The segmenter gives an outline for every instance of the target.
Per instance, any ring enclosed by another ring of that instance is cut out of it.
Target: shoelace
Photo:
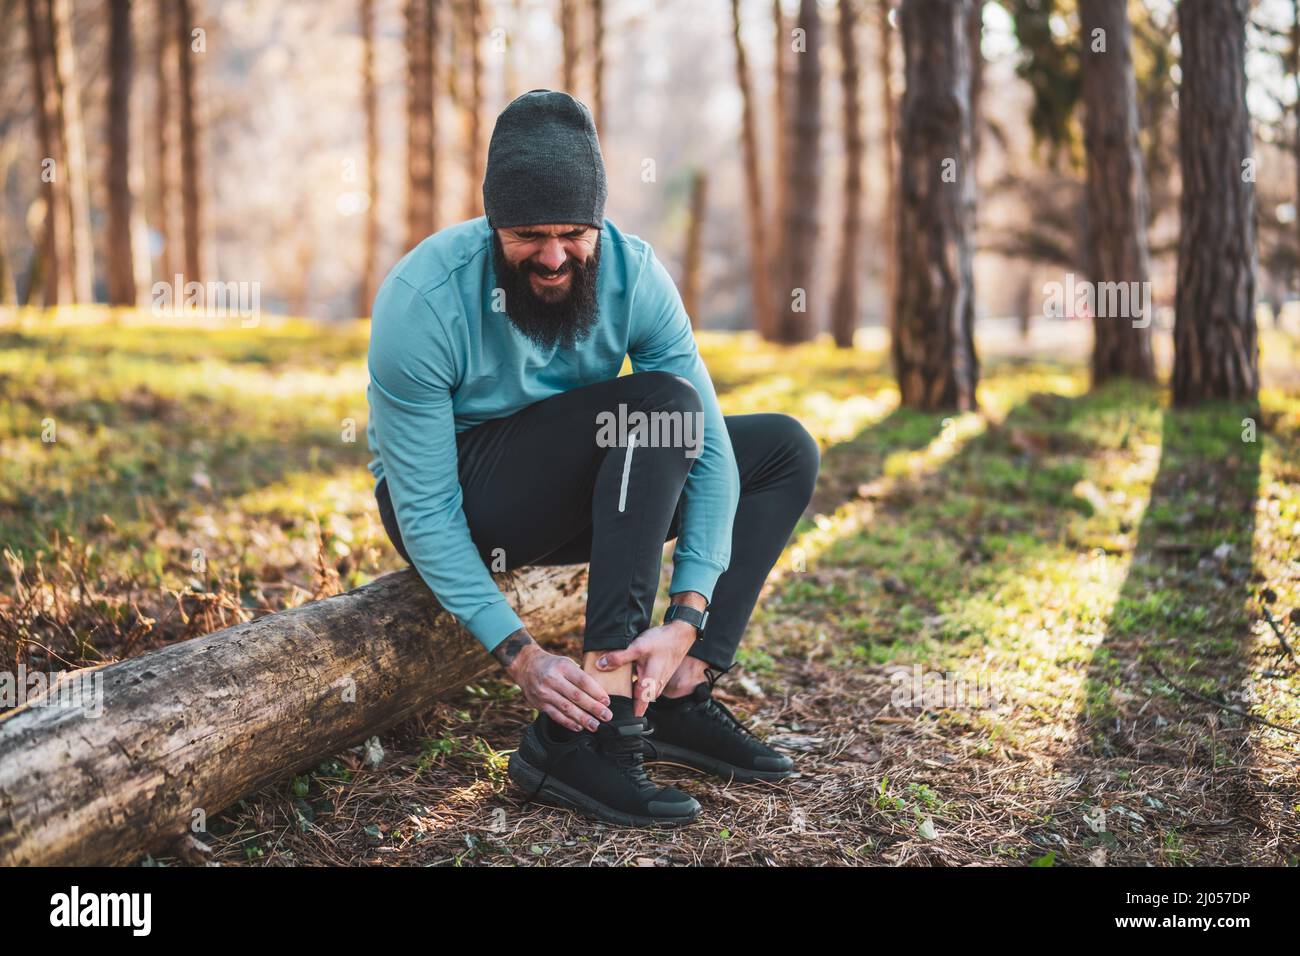
[[[760,739],[732,713],[726,705],[712,695],[715,684],[725,672],[711,667],[705,667],[705,675],[709,682],[710,696],[705,703],[704,711],[710,718],[720,722],[726,727],[740,730],[744,734],[756,740]]]
[[[602,752],[612,756],[617,766],[632,780],[640,786],[653,786],[647,775],[643,758],[642,737],[652,732],[648,729],[639,735],[621,735],[596,738],[595,744]]]
[[[704,711],[710,718],[720,722],[726,727],[738,730],[744,734],[757,740],[760,739],[733,714],[727,706],[714,698],[710,697],[704,707]]]

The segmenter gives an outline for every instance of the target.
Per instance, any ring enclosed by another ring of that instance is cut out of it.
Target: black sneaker
[[[793,771],[793,761],[767,745],[750,731],[724,704],[712,697],[712,688],[722,673],[706,669],[707,681],[697,685],[691,694],[676,698],[660,698],[647,707],[653,735],[645,737],[643,751],[646,761],[680,764],[714,774],[726,780],[746,781],[783,779]]]
[[[519,749],[509,757],[508,770],[510,777],[533,798],[542,795],[596,820],[627,826],[677,826],[693,822],[701,807],[693,797],[676,789],[659,787],[647,777],[641,743],[647,730],[647,718],[633,716],[632,698],[610,695],[610,709],[614,719],[601,724],[597,731],[572,732],[558,725],[543,713],[525,729]]]

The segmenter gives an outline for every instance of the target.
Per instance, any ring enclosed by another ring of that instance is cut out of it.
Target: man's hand
[[[615,670],[629,663],[635,664],[633,702],[635,716],[644,716],[649,703],[657,699],[676,671],[688,652],[700,635],[695,627],[685,621],[672,621],[666,624],[648,629],[631,642],[626,649],[607,652],[597,660],[596,667],[602,671]],[[707,610],[708,602],[704,595],[693,591],[682,591],[670,595],[670,603],[687,605],[701,611]]]
[[[597,730],[600,722],[612,719],[608,694],[570,658],[545,652],[524,629],[507,637],[492,652],[520,688],[529,704],[548,715],[557,723],[572,731]]]
[[[636,716],[644,715],[650,702],[657,698],[697,638],[696,628],[685,622],[673,621],[666,624],[648,629],[631,642],[626,649],[608,651],[599,658],[596,665],[600,670],[614,670],[629,663],[635,663],[633,711]]]

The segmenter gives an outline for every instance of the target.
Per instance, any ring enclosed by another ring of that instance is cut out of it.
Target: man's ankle
[[[632,693],[633,664],[629,663],[611,671],[607,670],[603,671],[596,667],[596,662],[605,651],[586,651],[583,656],[582,669],[598,683],[608,694],[631,697]]]

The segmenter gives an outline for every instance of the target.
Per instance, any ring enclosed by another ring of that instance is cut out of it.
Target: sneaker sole
[[[652,743],[654,755],[647,754],[644,758],[646,763],[669,763],[712,774],[730,782],[779,781],[793,774],[793,769],[787,770],[766,771],[740,767],[719,759],[676,745],[665,742],[656,741]]]
[[[529,763],[516,751],[509,756],[508,773],[512,780],[535,799],[540,796],[546,796],[568,809],[603,822],[624,826],[644,828],[677,827],[692,823],[698,818],[699,807],[689,816],[673,817],[655,817],[632,814],[611,807],[552,777]]]

